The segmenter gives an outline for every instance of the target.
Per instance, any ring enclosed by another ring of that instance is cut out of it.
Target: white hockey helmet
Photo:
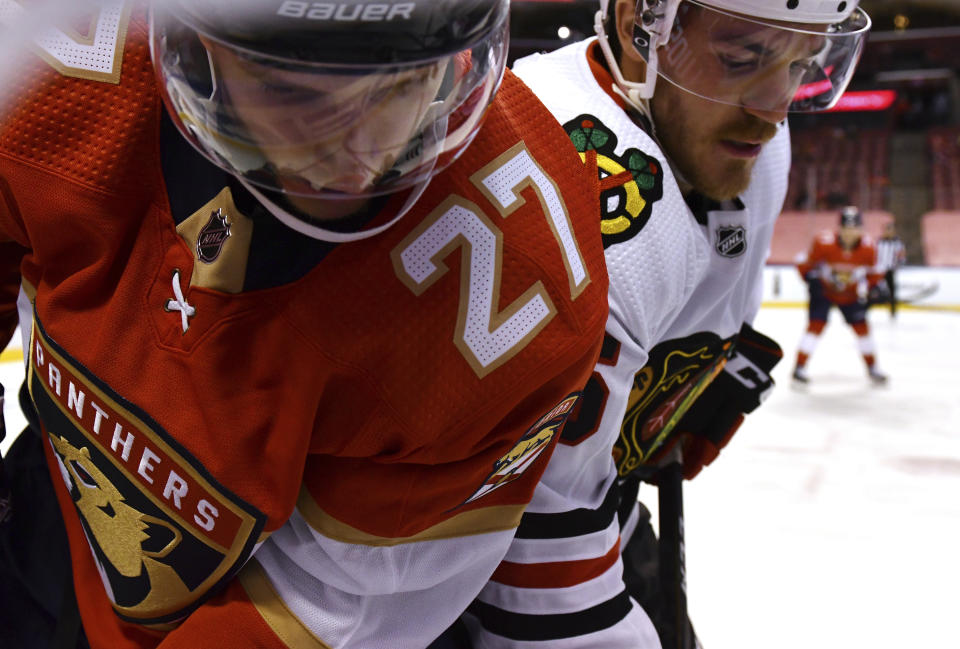
[[[763,110],[787,110],[791,112],[816,112],[834,106],[848,85],[858,61],[872,21],[857,5],[859,0],[637,0],[634,16],[633,46],[647,64],[643,82],[625,80],[609,44],[609,37],[616,38],[616,25],[605,25],[610,7],[617,0],[601,0],[595,23],[599,42],[621,92],[636,106],[653,96],[658,75],[686,91],[709,100]]]

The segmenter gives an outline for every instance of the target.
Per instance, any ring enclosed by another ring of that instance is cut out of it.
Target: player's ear
[[[645,62],[633,44],[633,37],[636,7],[636,3],[632,0],[616,0],[615,11],[616,33],[620,46],[621,56],[621,68],[632,69],[639,65],[639,74],[637,78],[643,79],[642,74],[645,70]]]

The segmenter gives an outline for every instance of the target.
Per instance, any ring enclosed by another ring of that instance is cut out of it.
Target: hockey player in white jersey
[[[601,222],[610,282],[607,340],[583,402],[568,425],[504,561],[464,618],[474,647],[628,648],[685,647],[695,643],[687,622],[672,619],[674,603],[664,602],[656,585],[655,541],[646,512],[636,497],[640,479],[655,482],[666,457],[682,457],[682,474],[690,479],[714,459],[748,412],[756,408],[774,384],[769,373],[782,354],[777,344],[750,327],[760,305],[762,272],[774,226],[785,196],[790,159],[787,112],[823,110],[835,104],[852,75],[871,21],[853,0],[601,0],[596,22],[597,38],[517,61],[514,69],[565,126],[587,165],[597,165],[605,207]]]

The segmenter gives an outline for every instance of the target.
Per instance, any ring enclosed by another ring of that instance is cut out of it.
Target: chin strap
[[[642,99],[636,100],[627,92],[616,83],[611,86],[612,91],[622,98],[627,104],[629,108],[635,111],[644,117],[647,124],[649,125],[650,134],[656,141],[656,130],[652,114],[649,105],[649,99]]]
[[[625,100],[627,104],[645,116],[653,123],[649,108],[649,98],[653,96],[656,83],[656,57],[655,50],[651,49],[650,59],[646,66],[646,78],[642,83],[628,81],[624,78],[618,62],[609,45],[609,37],[606,33],[603,23],[604,16],[602,11],[598,11],[595,16],[595,23],[594,27],[597,34],[599,46],[607,62],[608,67],[614,80],[613,90]]]
[[[648,50],[648,61],[646,67],[646,78],[642,83],[627,81],[623,76],[618,63],[609,45],[609,39],[604,26],[605,9],[601,8],[595,15],[594,27],[596,32],[599,46],[603,54],[614,82],[611,89],[624,100],[629,108],[636,111],[645,118],[649,128],[649,136],[659,143],[655,124],[650,107],[650,100],[654,93],[657,77],[657,43],[651,43]],[[681,188],[690,186],[668,157],[667,161],[675,175]]]
[[[410,210],[425,190],[428,183],[424,183],[411,191],[404,204],[394,217],[386,223],[370,229],[353,232],[342,232],[330,230],[307,222],[283,209],[264,195],[243,178],[237,177],[240,183],[276,218],[288,227],[304,235],[314,239],[334,243],[340,243],[357,241],[373,237],[381,233],[395,224]]]
[[[604,27],[605,13],[602,8],[595,15],[594,29],[597,35],[599,46],[607,62],[608,67],[615,82],[613,90],[625,100],[627,104],[645,116],[652,123],[652,118],[649,108],[649,100],[653,95],[656,86],[657,72],[656,48],[650,46],[644,81],[640,82],[627,81],[623,76],[619,64],[609,45],[609,37]]]
[[[625,100],[628,105],[643,115],[653,124],[649,101],[654,96],[658,75],[658,49],[667,43],[670,37],[680,0],[645,0],[638,5],[631,45],[645,62],[644,78],[642,82],[629,81],[624,78],[618,62],[612,51],[604,23],[608,13],[609,3],[616,0],[601,0],[599,10],[595,13],[594,28],[599,44],[615,82],[613,90]],[[618,36],[615,24],[614,29],[614,36]]]

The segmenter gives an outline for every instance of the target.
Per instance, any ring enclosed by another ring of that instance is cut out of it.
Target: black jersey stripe
[[[615,625],[629,613],[632,605],[628,593],[624,590],[614,597],[590,608],[578,612],[540,615],[513,613],[478,600],[471,604],[468,611],[478,618],[483,627],[492,633],[517,641],[543,641],[569,638],[601,631]]]
[[[525,513],[515,535],[516,538],[531,539],[548,539],[573,537],[602,531],[608,528],[616,515],[619,504],[619,490],[614,480],[599,509],[582,508],[560,513]]]

